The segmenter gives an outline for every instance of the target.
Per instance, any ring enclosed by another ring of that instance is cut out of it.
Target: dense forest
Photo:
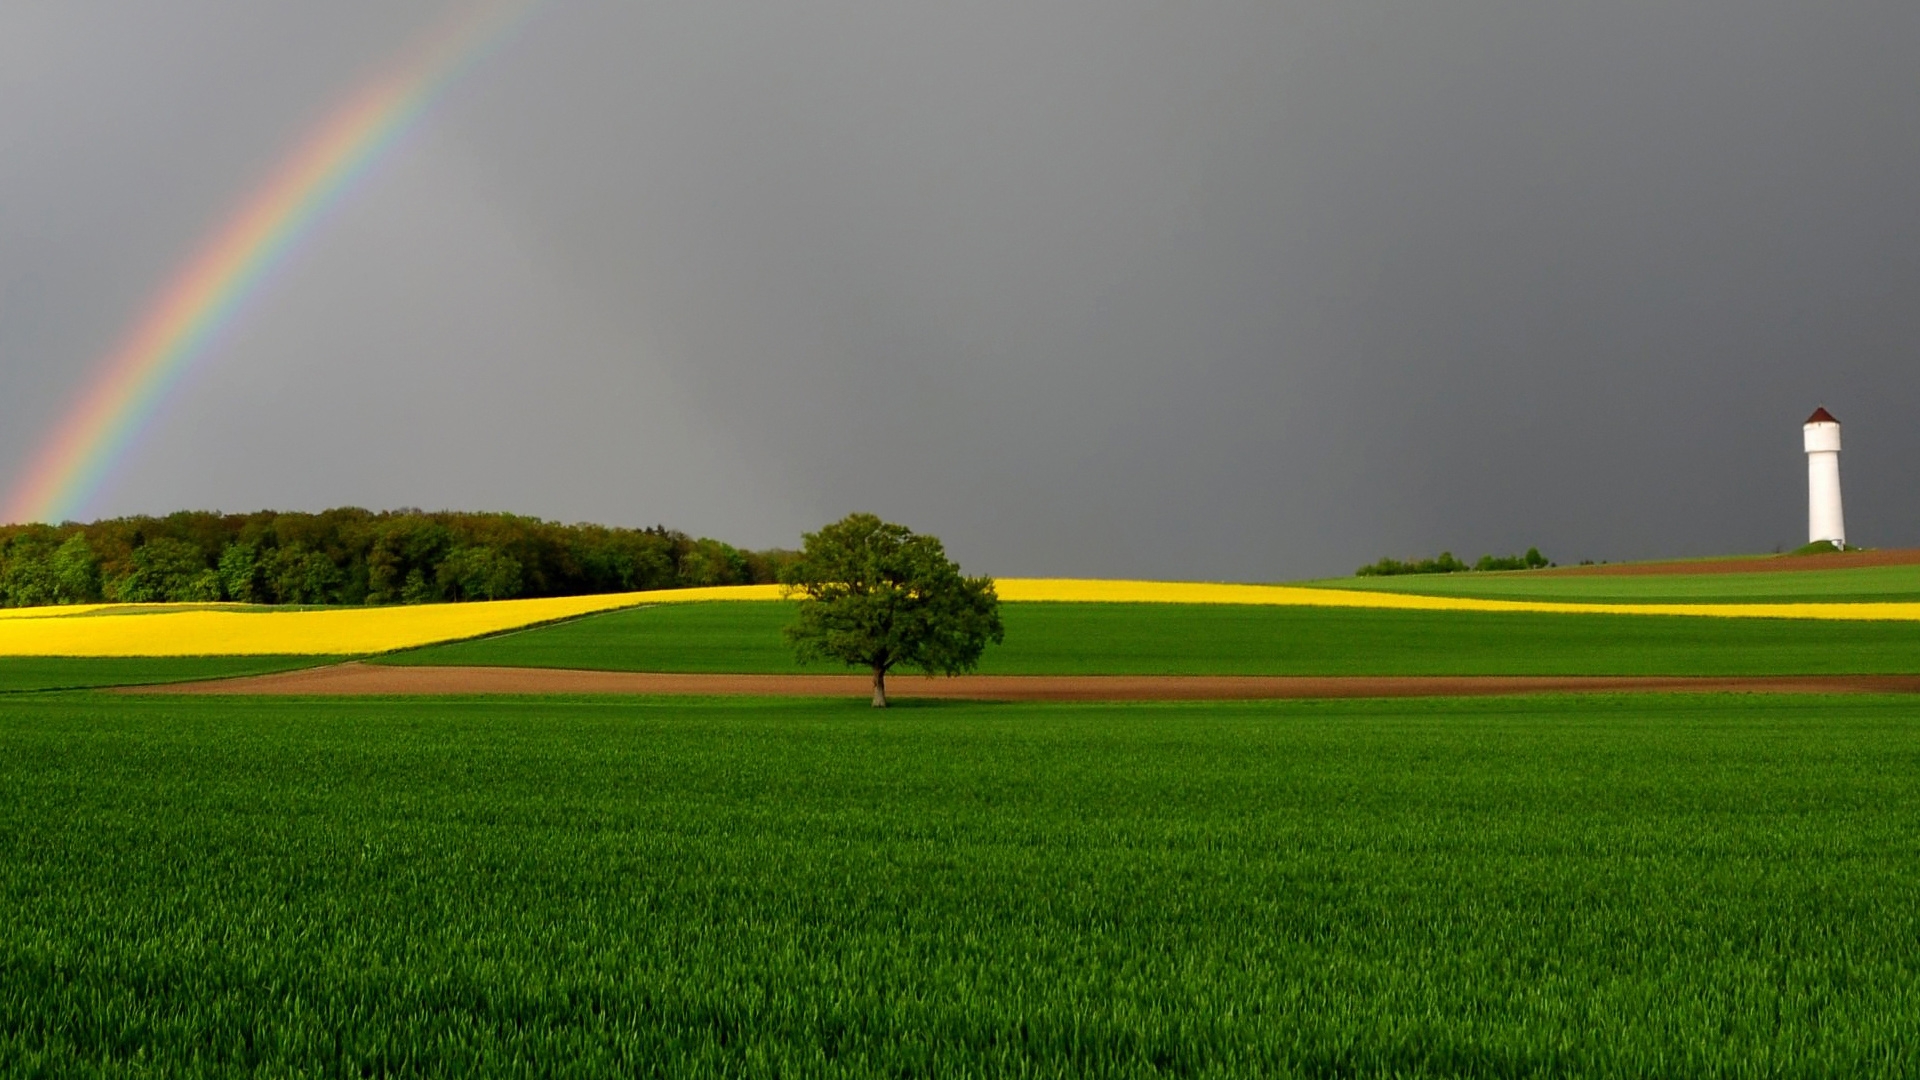
[[[516,515],[343,508],[317,513],[177,513],[161,518],[132,516],[84,524],[0,526],[0,607],[99,602],[229,601],[267,604],[370,605],[573,595],[712,585],[774,582],[793,553],[777,550],[754,552],[660,527],[635,529],[560,524]]]

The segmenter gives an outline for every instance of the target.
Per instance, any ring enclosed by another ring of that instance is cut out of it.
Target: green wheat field
[[[1139,1076],[1144,1075],[1906,1075],[1920,1009],[1920,736],[1906,700],[1646,697],[1123,706],[919,705],[876,716],[858,703],[604,700],[230,701],[62,696],[11,700],[0,723],[5,860],[0,1055],[16,1074],[927,1075]]]
[[[1008,640],[987,652],[979,670],[996,674],[1335,674],[1423,675],[1494,674],[1654,675],[1882,674],[1920,671],[1920,623],[1454,612],[1217,605],[1082,603],[1009,603],[1001,606]],[[792,611],[778,601],[662,605],[593,616],[570,623],[378,657],[378,663],[548,667],[685,672],[794,672],[812,670],[796,664],[780,633]]]
[[[881,714],[854,700],[580,697],[355,699],[122,697],[83,687],[196,678],[332,661],[292,658],[0,662],[0,1072],[10,1076],[1741,1077],[1912,1076],[1920,1010],[1920,699],[1864,696],[1637,695],[1113,705],[903,703]],[[1124,605],[1008,604],[1007,641],[983,670],[1036,673],[1804,673],[1920,671],[1920,630],[1908,624]],[[783,604],[665,605],[375,659],[385,663],[517,664],[678,671],[793,671],[779,637]]]

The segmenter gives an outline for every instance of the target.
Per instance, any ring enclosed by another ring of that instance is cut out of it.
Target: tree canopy
[[[1499,557],[1485,554],[1475,563],[1469,564],[1457,558],[1451,552],[1443,551],[1437,558],[1421,559],[1405,562],[1388,557],[1359,568],[1355,572],[1359,577],[1525,570],[1546,568],[1555,565],[1539,552],[1538,547],[1530,547],[1524,555]]]
[[[772,583],[791,552],[753,552],[660,527],[637,529],[555,523],[511,514],[404,511],[382,512],[342,508],[316,513],[178,513],[162,517],[129,517],[85,523],[0,525],[0,606],[109,602],[224,601],[275,604],[390,604],[591,594],[706,585]]]
[[[936,674],[953,675],[975,668],[987,644],[1004,640],[992,578],[964,576],[937,538],[918,534],[869,514],[854,514],[805,537],[801,556],[788,566],[783,581],[801,599],[795,621],[785,632],[800,661],[827,660],[865,668],[873,674],[873,706],[886,707],[885,675],[897,665]]]

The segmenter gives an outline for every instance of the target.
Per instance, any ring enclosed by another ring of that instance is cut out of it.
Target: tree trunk
[[[885,668],[876,666],[873,670],[873,688],[872,707],[877,708],[886,708],[888,704],[885,692]]]

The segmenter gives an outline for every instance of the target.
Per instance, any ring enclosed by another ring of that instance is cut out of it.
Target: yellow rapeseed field
[[[1075,579],[1009,579],[996,580],[998,596],[1007,601],[1053,601],[1278,605],[1448,611],[1527,612],[1849,620],[1920,621],[1920,602],[1815,603],[1637,604],[1498,600],[1290,586]]]
[[[769,585],[672,590],[596,596],[429,605],[309,610],[250,609],[234,605],[98,605],[0,610],[0,656],[362,655],[484,635],[592,613],[649,604],[709,601],[767,601],[781,598],[781,587]],[[1920,603],[1644,604],[1509,601],[1279,586],[1172,582],[1004,578],[996,582],[1002,600],[1282,605],[1443,611],[1530,612],[1852,620],[1920,621]]]
[[[306,610],[244,609],[231,605],[165,606],[148,614],[129,605],[88,614],[76,607],[13,609],[13,616],[0,621],[0,656],[356,655],[382,652],[483,635],[591,613],[645,604],[724,599],[777,599],[777,586],[749,586],[451,604]]]

